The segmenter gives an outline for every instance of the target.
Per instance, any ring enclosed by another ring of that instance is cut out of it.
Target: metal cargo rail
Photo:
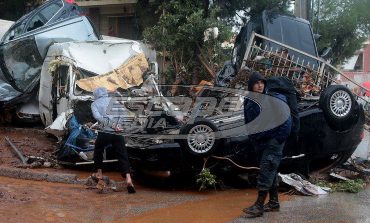
[[[274,76],[284,76],[292,80],[298,90],[303,98],[308,98],[320,95],[321,91],[331,84],[341,84],[341,80],[348,82],[354,87],[358,87],[363,93],[370,90],[360,85],[360,84],[349,78],[326,61],[321,58],[316,57],[287,45],[253,32],[247,46],[242,65],[240,70],[257,70],[267,77]],[[360,104],[367,108],[370,102],[361,96],[355,95],[356,98]]]

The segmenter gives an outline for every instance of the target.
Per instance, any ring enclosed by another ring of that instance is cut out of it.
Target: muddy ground
[[[254,190],[236,190],[212,191],[205,193],[200,193],[194,188],[187,189],[155,188],[151,187],[151,182],[139,181],[134,181],[138,193],[133,195],[129,194],[124,190],[120,192],[108,191],[104,194],[98,194],[96,189],[88,189],[83,185],[75,185],[16,179],[0,177],[0,210],[1,222],[24,222],[25,218],[29,222],[164,222],[225,222],[230,221],[241,214],[241,208],[252,203],[255,195]],[[52,160],[54,152],[58,145],[56,139],[47,135],[42,129],[33,128],[27,129],[7,127],[0,127],[0,167],[9,167],[27,169],[33,171],[71,173],[77,174],[80,179],[86,179],[91,172],[89,168],[79,170],[60,167],[56,168],[33,168],[22,164],[4,138],[8,137],[25,156],[33,155]],[[104,173],[116,181],[121,181],[119,174],[112,172]],[[248,193],[254,194],[248,197]],[[226,210],[220,212],[214,210]]]
[[[10,167],[21,167],[22,163],[17,156],[13,153],[11,148],[5,139],[5,137],[8,137],[24,156],[35,156],[42,157],[49,160],[53,158],[53,153],[57,147],[57,142],[56,138],[48,135],[41,128],[24,128],[4,127],[0,127],[0,165]]]
[[[126,192],[110,192],[106,194],[97,194],[95,190],[89,190],[79,185],[73,185],[20,180],[8,178],[0,177],[1,184],[0,189],[0,214],[2,222],[25,222],[25,218],[29,223],[38,222],[164,222],[228,222],[236,218],[241,215],[241,208],[252,203],[254,198],[254,192],[251,190],[239,190],[213,191],[206,193],[199,193],[195,191],[175,190],[171,191],[165,190],[147,188],[140,185],[136,185],[138,193],[134,194],[129,194]]]
[[[336,193],[325,196],[311,197],[280,195],[282,203],[282,210],[278,213],[266,213],[263,218],[253,219],[246,218],[241,210],[245,207],[252,205],[257,195],[255,189],[244,188],[240,189],[228,188],[199,192],[193,187],[158,187],[158,183],[154,188],[152,180],[134,178],[137,194],[128,194],[126,190],[115,192],[108,190],[102,194],[98,193],[97,189],[89,189],[81,184],[65,184],[0,177],[0,222],[28,222],[32,223],[51,222],[152,222],[170,223],[175,222],[269,222],[366,222],[370,221],[370,215],[368,215],[370,188],[358,194],[350,194]],[[76,174],[79,179],[85,179],[91,174],[91,169],[87,168],[81,170],[60,167],[54,168],[33,168],[22,165],[19,159],[11,152],[11,148],[3,138],[8,137],[24,155],[40,156],[52,161],[54,152],[58,145],[56,139],[45,134],[41,128],[23,129],[0,127],[0,167],[9,167],[38,172]],[[105,172],[112,180],[121,181],[120,175],[115,172]]]

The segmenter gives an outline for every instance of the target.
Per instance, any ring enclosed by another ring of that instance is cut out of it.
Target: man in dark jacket
[[[126,180],[127,185],[127,189],[129,193],[134,193],[136,192],[132,182],[130,171],[130,167],[128,157],[128,155],[123,136],[114,133],[117,129],[113,126],[114,124],[113,117],[109,115],[107,110],[109,105],[112,98],[108,96],[108,92],[106,88],[100,87],[93,91],[95,101],[91,104],[91,108],[94,118],[98,121],[100,128],[97,138],[95,142],[94,155],[94,162],[96,171],[95,176],[97,179],[101,180],[103,176],[102,174],[103,158],[104,149],[109,145],[112,146],[116,153],[121,172],[122,177]]]
[[[244,212],[254,217],[262,216],[265,211],[279,211],[280,206],[278,200],[278,191],[276,177],[277,179],[277,170],[281,161],[284,144],[290,133],[292,122],[289,114],[289,118],[284,123],[273,129],[253,134],[249,136],[256,152],[259,163],[260,170],[257,183],[258,193],[257,201],[251,207],[243,209]],[[259,72],[254,72],[249,76],[248,87],[248,91],[251,91],[255,93],[266,94],[265,90],[266,88],[266,80]],[[246,99],[244,103],[244,107],[245,123],[247,124],[256,118],[260,113],[260,109],[259,105],[251,100]],[[273,96],[286,102],[285,96],[281,94],[275,93]],[[265,206],[264,204],[267,194],[269,192],[269,201]],[[279,108],[273,108],[276,109],[281,109]]]

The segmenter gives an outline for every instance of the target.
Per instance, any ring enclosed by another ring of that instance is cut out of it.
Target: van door
[[[54,101],[55,103],[54,107],[56,108],[56,114],[53,113],[53,119],[55,120],[57,116],[64,112],[68,110],[70,106],[70,96],[69,98],[70,90],[70,82],[69,75],[72,71],[72,66],[60,66],[58,70],[57,71],[57,75],[55,79],[56,84],[55,89],[56,91],[54,95],[55,97]]]
[[[40,88],[39,95],[39,106],[41,118],[42,122],[47,126],[51,124],[57,117],[58,115],[67,110],[68,110],[69,104],[70,81],[69,74],[72,70],[72,66],[62,65],[57,68],[53,75],[43,75],[41,78]]]

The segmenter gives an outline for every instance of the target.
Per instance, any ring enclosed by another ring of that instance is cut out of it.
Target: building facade
[[[92,20],[96,27],[102,35],[106,35],[124,38],[137,40],[141,36],[139,32],[139,28],[136,11],[136,6],[137,0],[76,0],[76,3],[81,7],[82,7]]]
[[[356,52],[354,56],[349,59],[348,60],[345,64],[343,64],[341,68],[346,76],[360,84],[367,87],[369,85],[365,82],[370,82],[370,37],[368,40],[364,42],[363,47],[363,48],[357,51]],[[363,92],[359,92],[359,89],[354,86],[350,86],[352,87],[354,92],[359,95],[364,93]]]

